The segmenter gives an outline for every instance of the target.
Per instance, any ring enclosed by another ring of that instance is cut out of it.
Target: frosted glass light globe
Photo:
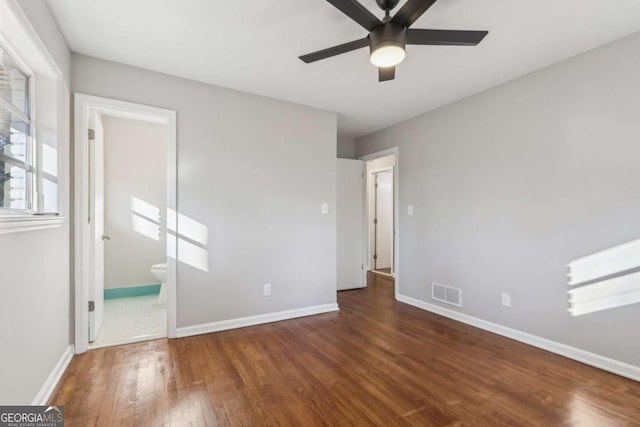
[[[391,67],[396,65],[403,61],[405,57],[405,50],[398,46],[389,45],[391,46],[383,46],[378,48],[371,52],[370,59],[371,63],[377,67],[383,67],[381,68]]]

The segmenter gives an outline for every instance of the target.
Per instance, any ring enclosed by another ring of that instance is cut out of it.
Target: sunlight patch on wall
[[[209,272],[208,255],[208,251],[204,248],[196,245],[188,241],[176,237],[176,235],[170,232],[167,236],[167,240],[168,256],[178,260],[180,262],[205,272]],[[177,259],[175,255],[177,251]]]
[[[44,144],[42,146],[42,175],[43,179],[42,183],[43,201],[44,204],[43,209],[44,212],[58,212],[58,181],[57,177],[58,173],[57,166],[57,149],[48,145]]]
[[[131,222],[133,230],[143,235],[156,241],[159,241],[161,236],[160,217],[160,209],[149,203],[135,197],[131,197]]]
[[[209,272],[209,266],[207,245],[209,236],[208,227],[197,221],[172,209],[167,209],[167,256],[185,264],[205,272]],[[135,231],[149,238],[157,241],[161,238],[160,209],[150,203],[135,197],[131,197],[131,216],[132,226]]]
[[[184,237],[202,245],[207,245],[208,239],[208,227],[180,213],[177,213],[173,210],[169,209],[167,214],[168,222],[168,229],[175,233],[176,231],[176,225],[179,232],[180,236]]]
[[[160,209],[157,207],[147,202],[135,197],[131,197],[131,206],[132,212],[137,214],[150,220],[154,222],[160,222]]]
[[[57,149],[48,145],[42,144],[42,168],[43,172],[53,177],[57,177]]]
[[[168,230],[167,239],[167,255],[181,262],[204,272],[209,272],[208,249],[207,251],[208,237],[208,227],[187,216],[168,208],[167,215],[167,226]]]
[[[160,241],[160,228],[159,224],[152,222],[147,219],[134,214],[132,214],[131,217],[132,227],[134,231],[156,241]]]
[[[640,303],[640,250],[640,239],[639,239],[575,260],[569,263],[568,285],[576,287],[568,291],[570,305],[569,310],[572,315],[577,316],[624,306],[632,304]]]

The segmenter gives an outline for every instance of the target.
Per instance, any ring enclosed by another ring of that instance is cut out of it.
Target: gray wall
[[[17,233],[0,236],[0,342],[2,346],[0,353],[0,404],[31,404],[71,341],[70,330],[70,305],[71,292],[69,268],[69,219],[62,228]],[[64,93],[69,94],[68,86],[70,65],[70,52],[45,1],[24,1],[18,2],[64,75]],[[69,216],[69,159],[67,150],[69,130],[69,99],[67,95],[62,101],[63,107],[59,121],[62,125],[61,164],[59,170],[59,202],[62,215]]]
[[[336,189],[336,114],[87,57],[74,55],[72,62],[72,91],[177,110],[178,129],[178,208],[181,213],[208,227],[208,273],[181,262],[178,266],[178,327],[182,327],[235,318],[336,302],[336,226],[335,211]],[[272,283],[272,297],[262,297],[264,283]],[[322,202],[330,203],[330,215],[321,215]]]
[[[112,237],[104,244],[104,288],[112,288],[159,283],[150,271],[151,265],[166,262],[166,234],[160,232],[166,225],[167,175],[167,125],[161,124],[102,115],[104,130],[104,205],[105,232]],[[133,197],[145,202],[160,210],[158,229],[159,241],[134,229],[134,220],[145,221],[141,217],[132,213],[132,201]]]
[[[400,189],[399,293],[431,303],[429,289],[431,281],[463,288],[464,313],[635,365],[640,367],[640,342],[637,338],[640,313],[638,305],[572,318],[567,311],[566,265],[573,259],[640,237],[640,108],[640,83],[640,33],[363,138],[357,141],[358,156],[399,145]],[[503,308],[500,304],[500,292],[511,292],[512,308]],[[415,205],[415,216],[407,216],[407,205]]]
[[[346,137],[338,136],[337,141],[337,157],[339,158],[356,159],[356,143],[355,139]]]
[[[55,18],[44,0],[17,0],[31,24],[39,35],[41,40],[62,72],[65,82],[69,85],[71,77],[71,52]]]

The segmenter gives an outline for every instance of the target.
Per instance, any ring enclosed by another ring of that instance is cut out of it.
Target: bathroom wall
[[[154,283],[158,282],[150,272],[151,265],[166,262],[166,241],[164,232],[166,221],[167,165],[167,134],[166,125],[103,115],[102,121],[104,128],[104,151],[105,233],[112,237],[105,241],[105,288],[113,288]],[[154,211],[160,213],[158,218]]]

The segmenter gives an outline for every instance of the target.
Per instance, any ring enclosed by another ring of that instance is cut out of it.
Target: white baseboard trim
[[[266,314],[239,318],[197,325],[178,328],[177,333],[178,338],[203,334],[251,326],[302,317],[330,312],[339,311],[338,303],[328,304]]]
[[[72,359],[75,352],[74,345],[69,345],[66,349],[48,377],[44,384],[34,399],[31,405],[46,405],[61,378]]]
[[[632,365],[603,356],[527,333],[478,318],[404,295],[398,294],[396,298],[397,300],[419,308],[496,334],[537,347],[542,349],[577,361],[640,382],[640,367]]]

